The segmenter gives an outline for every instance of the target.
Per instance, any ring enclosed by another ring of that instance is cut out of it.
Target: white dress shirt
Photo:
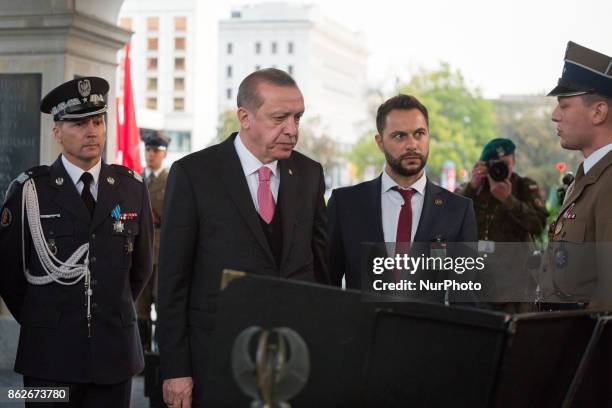
[[[398,224],[401,207],[404,203],[404,199],[399,192],[392,190],[393,187],[402,188],[387,174],[386,169],[382,172],[381,189],[382,226],[385,242],[396,242]],[[415,190],[411,198],[412,218],[411,243],[413,242],[419,223],[423,207],[426,184],[426,176],[424,172],[422,177],[409,187]]]
[[[234,145],[247,181],[247,182],[256,211],[259,212],[257,193],[259,184],[258,170],[264,165],[252,154],[243,143],[239,134],[238,134],[234,141]],[[278,171],[278,161],[276,160],[265,165],[272,171],[270,178],[270,187],[275,203],[278,202],[278,194],[280,183],[280,175]]]
[[[79,194],[81,194],[84,186],[84,184],[80,179],[81,175],[86,171],[73,164],[62,154],[62,162],[68,174],[75,185],[77,189]],[[90,190],[94,199],[97,201],[98,188],[98,184],[101,167],[101,159],[94,166],[87,171],[93,176],[93,180],[90,184]]]
[[[589,157],[584,160],[583,165],[584,173],[587,174],[589,170],[603,158],[608,152],[612,151],[612,143],[604,146],[593,152]]]
[[[152,172],[156,178],[160,175],[164,168],[162,165],[160,168],[154,171],[150,168],[149,167],[145,167],[144,174],[145,179],[149,177]]]

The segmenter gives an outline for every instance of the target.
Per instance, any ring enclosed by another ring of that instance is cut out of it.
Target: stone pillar
[[[114,160],[116,125],[115,88],[116,79],[117,53],[129,39],[132,33],[117,26],[117,20],[123,0],[1,0],[0,7],[0,74],[15,73],[40,73],[42,80],[40,92],[42,96],[61,83],[79,76],[95,75],[105,78],[110,84],[108,100],[106,161]],[[60,151],[59,145],[52,139],[52,115],[41,114],[40,127],[40,164],[48,164],[55,160]],[[0,88],[0,98],[3,92]]]

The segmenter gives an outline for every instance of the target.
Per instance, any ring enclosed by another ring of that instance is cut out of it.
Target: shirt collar
[[[402,188],[387,174],[386,167],[382,173],[382,181],[381,179],[382,184],[381,193],[385,194],[384,193],[396,186]],[[420,194],[424,195],[427,178],[424,171],[423,174],[417,181],[413,183],[410,187]]]
[[[593,152],[589,157],[584,160],[583,165],[584,172],[585,174],[596,164],[609,152],[612,151],[612,143],[604,146]]]
[[[62,154],[62,162],[68,174],[72,180],[75,185],[80,181],[80,177],[85,171],[72,163]],[[94,185],[97,185],[101,168],[101,158],[93,167],[87,170],[93,177],[93,181]]]
[[[272,162],[265,165],[258,160],[248,149],[243,143],[239,133],[234,140],[234,145],[240,161],[244,172],[246,176],[248,176],[256,172],[263,166],[265,166],[269,168],[274,176],[277,176],[277,172],[278,160]]]
[[[151,168],[147,167],[145,169],[145,175],[144,173],[145,178],[150,176],[151,172],[152,173],[156,176],[154,177],[159,177],[159,176],[163,170],[164,169],[163,166],[158,169],[159,170],[153,171]]]

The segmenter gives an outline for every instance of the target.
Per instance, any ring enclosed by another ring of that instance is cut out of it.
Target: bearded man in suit
[[[433,184],[427,177],[424,170],[429,152],[429,124],[427,108],[411,95],[398,95],[386,101],[378,108],[376,122],[378,133],[375,138],[378,147],[385,156],[386,161],[384,171],[376,179],[353,186],[334,190],[329,201],[328,211],[329,217],[328,232],[330,240],[330,267],[332,284],[340,285],[344,277],[348,288],[365,289],[364,284],[372,277],[362,274],[364,256],[369,257],[370,249],[365,249],[364,244],[392,243],[396,247],[370,248],[384,256],[403,253],[413,256],[428,255],[431,246],[444,247],[449,243],[471,243],[477,241],[477,230],[472,202]],[[444,303],[449,293],[432,291],[427,293],[417,293],[420,299]]]
[[[159,279],[159,342],[164,398],[169,406],[190,407],[193,399],[194,405],[202,404],[205,371],[223,269],[233,269],[257,274],[322,283],[329,281],[325,255],[327,243],[324,174],[320,164],[294,150],[298,137],[299,122],[304,112],[304,101],[298,86],[290,75],[278,69],[263,69],[248,75],[239,86],[237,100],[240,131],[231,135],[223,142],[187,156],[173,164],[168,178],[163,218]]]

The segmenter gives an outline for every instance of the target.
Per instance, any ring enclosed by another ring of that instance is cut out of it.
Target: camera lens
[[[508,166],[505,161],[499,160],[492,160],[487,162],[487,166],[489,174],[493,180],[498,181],[502,181],[508,178],[509,174],[509,170]]]

